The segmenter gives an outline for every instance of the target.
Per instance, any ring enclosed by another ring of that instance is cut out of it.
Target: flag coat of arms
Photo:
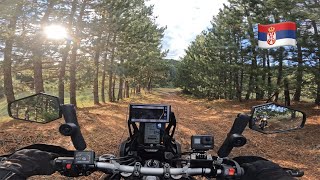
[[[267,49],[268,48],[272,48],[276,47],[289,45],[290,46],[296,46],[296,23],[292,22],[284,22],[282,23],[272,24],[268,25],[264,25],[258,24],[258,47]]]

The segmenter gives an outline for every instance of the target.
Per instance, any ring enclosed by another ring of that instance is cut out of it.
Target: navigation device
[[[131,120],[133,122],[147,122],[164,123],[168,123],[171,109],[171,106],[169,105],[157,104],[130,104],[129,107],[129,120]]]

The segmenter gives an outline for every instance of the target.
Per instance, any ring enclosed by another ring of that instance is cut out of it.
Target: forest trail
[[[175,135],[176,140],[180,141],[184,150],[188,149],[191,143],[190,136],[194,134],[213,134],[215,141],[215,147],[211,154],[215,154],[225,137],[238,113],[249,113],[251,106],[263,103],[264,102],[251,101],[240,103],[236,101],[219,100],[213,101],[192,98],[184,95],[181,95],[179,91],[172,89],[156,89],[154,92],[133,97],[117,103],[108,103],[97,106],[78,109],[78,117],[88,148],[95,150],[97,154],[106,153],[112,153],[117,154],[119,143],[125,139],[128,135],[127,125],[126,121],[127,109],[129,103],[161,103],[170,104],[177,119],[177,127]],[[305,128],[294,132],[279,134],[265,135],[252,131],[248,128],[244,131],[244,135],[248,140],[247,144],[243,147],[234,149],[231,154],[231,157],[242,155],[258,155],[274,161],[286,167],[299,168],[305,171],[305,175],[303,179],[320,179],[320,115],[319,107],[307,104],[298,104],[294,106],[306,112],[307,114],[307,123]],[[19,121],[11,121],[2,123],[0,133],[0,153],[5,153],[12,152],[16,149],[34,143],[45,143],[59,145],[67,148],[72,149],[72,145],[70,139],[59,134],[58,129],[63,120],[59,120],[44,125]],[[96,173],[90,177],[98,177],[100,173]],[[58,175],[54,175],[58,178],[65,179]]]

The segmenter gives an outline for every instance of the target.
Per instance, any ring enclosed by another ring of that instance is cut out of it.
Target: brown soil
[[[83,108],[78,110],[78,117],[88,148],[94,150],[97,154],[108,153],[117,154],[119,143],[128,136],[126,118],[128,104],[132,102],[139,103],[163,103],[171,105],[177,119],[176,139],[181,142],[184,150],[187,150],[190,146],[190,136],[196,134],[212,134],[215,138],[215,149],[210,153],[215,154],[224,139],[232,124],[234,119],[238,113],[249,113],[251,106],[263,103],[263,102],[250,101],[242,103],[231,101],[222,100],[210,101],[196,99],[179,94],[176,90],[162,89],[149,94],[139,96],[116,103],[109,103],[98,106]],[[283,166],[293,168],[298,168],[305,171],[305,176],[301,179],[320,179],[320,108],[311,104],[301,103],[292,106],[307,113],[307,122],[304,129],[298,130],[293,132],[277,134],[266,135],[250,130],[249,128],[245,130],[244,135],[248,140],[247,144],[243,147],[234,149],[231,155],[232,157],[240,155],[256,155],[264,157],[278,163]],[[20,121],[11,121],[2,123],[0,133],[0,153],[10,153],[21,147],[35,143],[45,143],[58,145],[69,149],[73,149],[70,139],[59,134],[58,129],[59,125],[63,123],[63,120],[59,120],[46,124],[39,124]],[[52,179],[52,176],[38,176],[33,179]],[[88,178],[91,179],[97,179],[101,174],[95,173]],[[55,173],[54,179],[67,179]],[[81,179],[89,179],[82,177]]]

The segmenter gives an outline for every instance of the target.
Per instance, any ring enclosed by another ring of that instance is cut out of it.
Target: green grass
[[[7,108],[7,103],[5,98],[1,98],[0,101],[0,119],[1,117],[0,122],[3,118],[8,117]]]

